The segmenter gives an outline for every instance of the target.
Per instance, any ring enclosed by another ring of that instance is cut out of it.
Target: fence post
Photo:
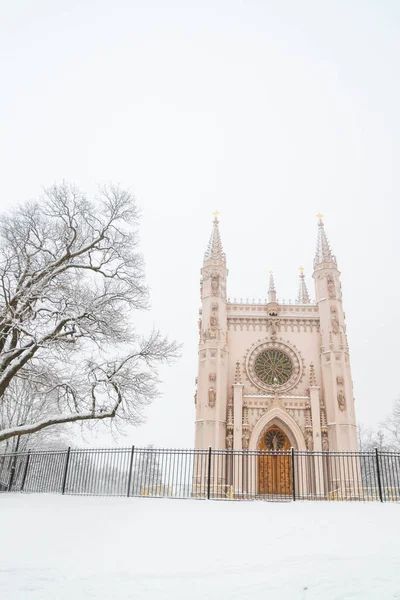
[[[66,458],[62,484],[62,489],[61,493],[64,494],[65,492],[67,476],[69,463],[70,456],[70,452],[71,448],[69,446],[67,451]]]
[[[12,488],[15,470],[16,466],[16,462],[17,458],[15,455],[12,461],[10,473],[10,476],[9,480],[8,487],[7,491],[10,492]]]
[[[132,474],[133,461],[134,455],[135,446],[133,445],[131,450],[130,459],[129,472],[127,488],[127,497],[131,496],[130,495],[130,490]]]
[[[28,452],[25,467],[22,479],[21,486],[21,491],[23,491],[27,475],[30,458],[31,452],[29,449]]]
[[[376,465],[377,469],[377,474],[378,488],[380,501],[383,502],[382,488],[381,477],[379,459],[379,455],[378,448],[375,448]]]
[[[212,450],[210,445],[208,455],[208,466],[207,485],[207,499],[210,499],[210,495],[211,477],[211,462]]]
[[[293,501],[297,500],[296,499],[296,495],[295,476],[295,458],[294,449],[295,448],[291,447],[291,455],[292,475],[292,491]]]

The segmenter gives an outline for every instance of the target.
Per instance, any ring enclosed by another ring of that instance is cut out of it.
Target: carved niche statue
[[[231,433],[229,433],[226,438],[227,446],[228,449],[232,449],[233,445],[233,434]]]
[[[329,449],[329,444],[327,432],[323,432],[322,435],[322,450],[324,451],[328,451]]]
[[[210,318],[210,324],[211,328],[216,328],[218,324],[217,317],[215,315],[211,315]]]
[[[308,429],[306,432],[306,445],[308,450],[313,450],[313,435],[311,429]]]
[[[212,273],[211,278],[211,289],[213,297],[218,295],[219,287],[219,274],[217,273]]]
[[[338,319],[336,315],[334,315],[334,316],[331,320],[331,326],[333,334],[337,335],[339,332],[339,323]]]
[[[331,327],[333,334],[337,335],[339,332],[339,321],[337,315],[337,311],[335,306],[331,306],[331,311],[332,315],[331,322]]]
[[[330,275],[328,275],[327,278],[327,282],[328,292],[329,298],[333,299],[336,297],[335,294],[335,285],[333,277]]]
[[[208,400],[209,406],[213,408],[215,406],[216,398],[216,392],[213,386],[209,388],[208,396]]]
[[[280,327],[280,320],[276,318],[270,318],[272,319],[268,320],[268,324],[270,328],[271,332],[271,339],[276,338],[277,332]]]
[[[337,397],[338,401],[338,404],[341,411],[344,411],[345,407],[345,398],[344,394],[342,390],[339,390]]]

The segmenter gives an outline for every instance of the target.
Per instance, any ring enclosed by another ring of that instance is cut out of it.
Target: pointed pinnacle
[[[312,388],[312,386],[316,386],[316,380],[314,364],[312,363],[310,363],[310,373],[309,384]]]
[[[314,266],[324,262],[332,262],[336,264],[336,258],[333,256],[328,239],[326,235],[323,222],[321,212],[317,216],[319,220],[318,225],[318,232],[316,252],[314,260]]]
[[[297,303],[300,304],[311,304],[311,300],[308,291],[307,286],[305,280],[304,270],[303,267],[300,267],[300,276],[299,289],[297,299]]]
[[[238,359],[236,363],[235,376],[235,384],[240,384],[241,382],[241,375],[240,362]]]
[[[222,260],[224,263],[226,259],[221,240],[219,229],[219,222],[218,218],[219,212],[215,210],[214,214],[213,229],[209,241],[207,249],[204,256],[204,260],[214,259],[215,260]]]
[[[272,270],[271,272],[270,270],[269,273],[270,277],[269,282],[269,292],[276,292],[274,279]]]

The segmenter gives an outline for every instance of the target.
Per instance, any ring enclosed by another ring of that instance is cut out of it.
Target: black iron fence
[[[271,451],[199,450],[140,448],[132,447],[107,449],[75,449],[44,451],[31,451],[0,455],[0,491],[45,492],[80,495],[132,496],[240,500],[301,500],[400,501],[400,453],[375,451],[369,452],[349,452]]]

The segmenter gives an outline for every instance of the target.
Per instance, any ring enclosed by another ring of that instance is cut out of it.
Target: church
[[[196,449],[275,450],[358,451],[351,369],[339,270],[325,231],[322,215],[318,215],[317,245],[314,261],[315,302],[311,300],[303,270],[300,270],[296,302],[285,303],[278,300],[272,272],[269,279],[268,298],[263,302],[238,302],[227,299],[227,265],[219,230],[218,213],[215,213],[212,231],[201,271],[201,304],[199,324],[199,343],[197,388],[195,395],[196,410],[195,445]]]

